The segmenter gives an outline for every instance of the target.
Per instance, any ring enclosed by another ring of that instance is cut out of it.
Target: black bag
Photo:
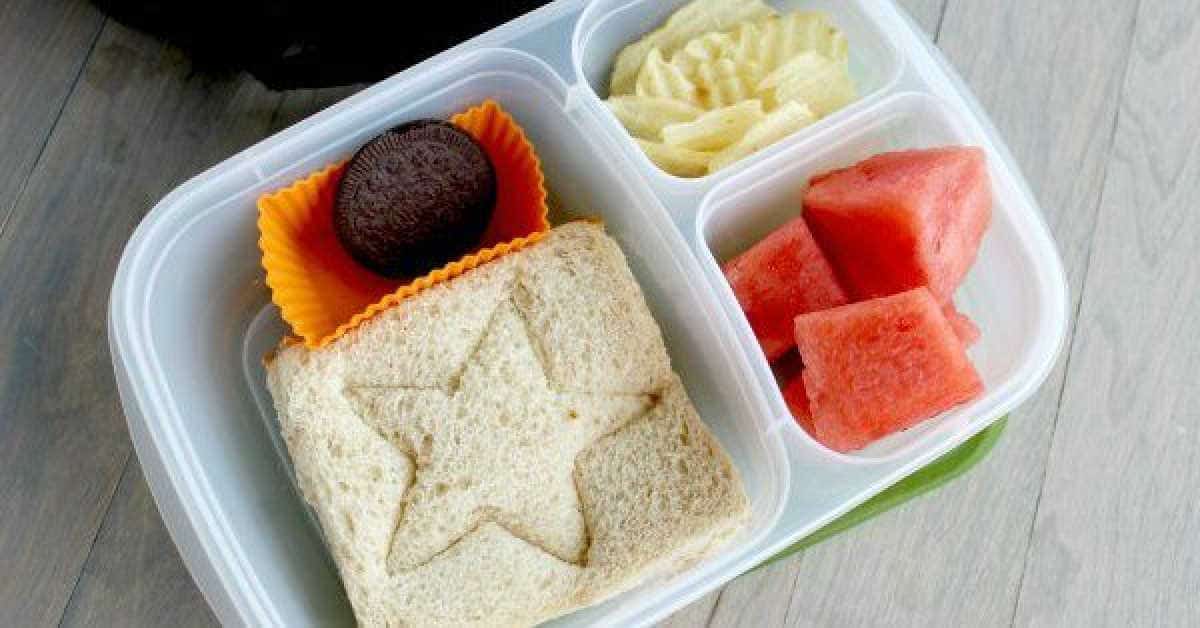
[[[338,0],[319,2],[311,0],[93,0],[101,9],[120,22],[158,36],[188,52],[199,71],[248,71],[271,89],[323,87],[377,81],[452,46],[544,4],[546,0],[529,0],[433,2]]]

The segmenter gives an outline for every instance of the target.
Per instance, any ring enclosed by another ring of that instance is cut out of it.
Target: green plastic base
[[[852,528],[884,512],[940,487],[962,475],[980,462],[994,447],[1007,427],[1007,417],[1003,417],[963,444],[815,532],[800,540],[756,567],[757,569],[787,557]]]

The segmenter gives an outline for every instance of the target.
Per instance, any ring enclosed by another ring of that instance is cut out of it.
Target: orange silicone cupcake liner
[[[283,189],[260,197],[258,203],[261,258],[273,299],[293,331],[310,349],[325,346],[380,312],[425,289],[451,279],[482,264],[538,241],[548,229],[546,193],[540,162],[522,129],[499,105],[490,100],[453,117],[450,121],[475,138],[485,150],[495,169],[497,182],[497,203],[478,250],[408,282],[381,277],[360,266],[345,251],[332,231],[333,200],[346,164],[333,164]]]

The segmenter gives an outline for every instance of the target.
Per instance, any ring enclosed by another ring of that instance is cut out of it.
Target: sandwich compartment
[[[686,181],[660,171],[644,157],[600,101],[614,52],[683,2],[559,0],[397,75],[236,155],[174,190],[151,211],[129,242],[112,288],[109,327],[114,366],[134,443],[161,513],[191,572],[220,620],[231,625],[352,625],[353,618],[317,529],[294,488],[266,389],[261,359],[285,332],[262,278],[256,243],[255,198],[349,155],[368,138],[406,119],[447,116],[492,97],[524,127],[543,161],[554,223],[573,217],[601,217],[622,247],[662,329],[673,361],[702,416],[735,461],[751,499],[752,517],[743,533],[712,558],[671,579],[656,578],[631,592],[552,622],[560,626],[648,625],[781,550],[968,439],[1032,394],[1054,361],[1066,326],[1065,279],[1053,242],[1015,165],[982,112],[928,43],[893,4],[861,1],[772,1],[780,9],[827,9],[851,41],[851,68],[861,100],[785,140],[709,177]],[[979,323],[985,336],[971,354],[988,387],[983,399],[851,456],[833,453],[816,443],[791,422],[774,379],[717,265],[781,222],[810,175],[885,150],[947,143],[975,143],[987,149],[995,193],[995,218],[976,265],[958,297],[959,306]]]

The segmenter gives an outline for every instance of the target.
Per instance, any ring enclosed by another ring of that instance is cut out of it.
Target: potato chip
[[[779,17],[778,45],[784,60],[789,59],[797,54],[808,51],[813,51],[835,60],[845,60],[848,55],[848,46],[844,35],[833,23],[828,13],[795,11]]]
[[[734,43],[728,52],[728,57],[740,65],[753,64],[757,67],[761,67],[758,60],[759,41],[761,37],[761,31],[757,22],[749,21],[738,24],[731,34]]]
[[[761,101],[755,99],[745,101],[723,108],[707,112],[691,122],[669,125],[662,129],[663,140],[667,145],[676,146],[698,151],[710,151],[719,150],[736,142],[752,127],[764,117]]]
[[[856,89],[848,71],[847,61],[834,61],[816,52],[806,52],[797,56],[762,79],[755,88],[761,93],[768,93],[769,97],[764,98],[769,109],[794,101],[804,103],[819,117],[823,117],[843,107],[857,98]]]
[[[667,125],[692,121],[704,113],[703,109],[673,98],[645,97],[633,95],[610,97],[605,103],[615,116],[630,133],[636,137],[652,140],[661,140],[661,128]]]
[[[708,165],[713,153],[689,150],[685,148],[637,139],[635,140],[651,161],[667,172],[676,176],[685,177],[697,177],[704,176],[708,171]]]
[[[697,88],[679,69],[667,63],[658,49],[654,49],[647,58],[638,75],[634,92],[636,96],[655,98],[671,98],[697,106],[701,105]]]
[[[752,23],[740,25],[734,32],[734,59],[742,63],[753,61],[765,72],[771,72],[799,54],[806,52],[817,52],[835,60],[845,59],[848,54],[848,46],[844,36],[832,23],[828,15],[822,12],[806,12],[799,11],[781,15],[771,16]]]
[[[670,60],[671,64],[677,67],[687,76],[694,79],[697,66],[703,63],[710,62],[726,57],[734,44],[733,38],[729,33],[713,32],[700,36],[689,41],[679,50],[674,53]]]
[[[715,154],[709,163],[709,173],[714,172],[778,141],[800,129],[812,124],[817,118],[809,108],[801,103],[792,101],[782,105],[774,111],[766,115],[762,120],[746,131],[739,141]]]
[[[610,95],[628,94],[634,91],[640,69],[653,49],[657,48],[668,57],[690,40],[706,33],[728,31],[741,21],[764,18],[777,13],[762,0],[694,0],[673,13],[661,27],[648,34],[638,41],[625,47],[617,56],[610,82]]]
[[[760,74],[756,66],[740,67],[730,59],[723,58],[713,61],[706,61],[697,66],[694,81],[697,86],[699,100],[707,109],[717,109],[755,98],[757,78]]]

